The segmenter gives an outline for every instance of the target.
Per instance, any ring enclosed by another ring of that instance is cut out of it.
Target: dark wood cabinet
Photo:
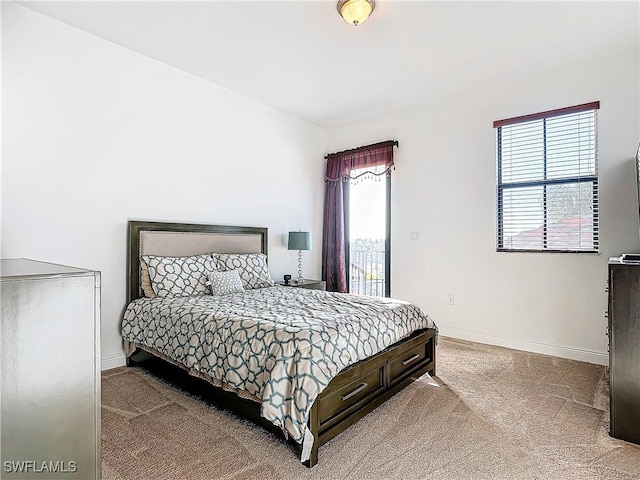
[[[623,263],[618,258],[610,258],[609,263],[609,286],[608,309],[610,382],[610,433],[613,437],[640,444],[640,264]]]

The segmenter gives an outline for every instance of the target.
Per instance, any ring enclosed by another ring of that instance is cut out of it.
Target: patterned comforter
[[[341,370],[382,350],[420,329],[436,327],[418,306],[401,300],[343,294],[300,288],[273,286],[228,295],[138,299],[129,304],[124,314],[122,333],[124,339],[137,344],[150,347],[190,369],[210,377],[233,389],[245,391],[261,402],[261,415],[301,443],[307,438],[306,427],[311,406],[322,391]]]

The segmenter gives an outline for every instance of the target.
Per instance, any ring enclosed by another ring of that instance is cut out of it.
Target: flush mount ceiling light
[[[356,26],[364,22],[368,18],[375,8],[375,0],[339,0],[337,4],[337,9],[341,16],[350,24]]]

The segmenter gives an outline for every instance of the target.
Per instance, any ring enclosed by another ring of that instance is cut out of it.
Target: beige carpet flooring
[[[296,449],[279,436],[180,390],[141,367],[121,368],[102,372],[102,467],[104,480],[139,479],[463,479],[608,479],[640,480],[640,447],[608,436],[608,383],[605,367],[479,344],[441,338],[438,347],[438,387],[419,380],[319,449],[319,464],[311,469],[301,466]]]

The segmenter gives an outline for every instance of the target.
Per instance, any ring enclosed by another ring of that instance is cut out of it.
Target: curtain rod
[[[359,147],[352,149],[346,150],[325,155],[324,157],[325,161],[331,155],[341,154],[349,152],[356,152],[361,150],[383,145],[388,143],[392,141],[384,141],[386,142],[381,142],[374,144],[366,146]],[[399,146],[399,142],[397,140],[393,140],[392,143],[393,146],[397,147]]]

